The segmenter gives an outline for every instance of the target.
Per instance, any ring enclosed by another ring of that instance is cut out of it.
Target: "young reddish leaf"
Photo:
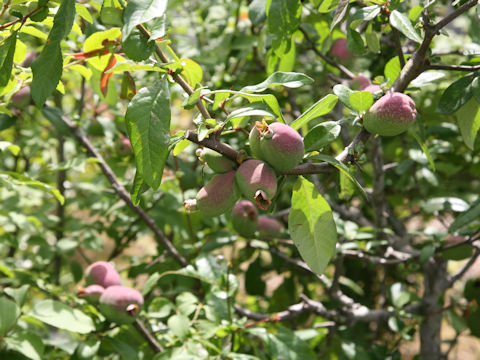
[[[101,76],[100,83],[100,88],[102,93],[104,97],[106,97],[108,89],[108,81],[113,74],[112,72],[108,73],[106,72],[109,70],[113,68],[116,63],[116,61],[115,54],[111,54],[107,65],[103,71]]]

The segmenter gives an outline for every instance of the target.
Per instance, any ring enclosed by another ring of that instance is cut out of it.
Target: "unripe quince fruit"
[[[231,219],[233,227],[239,234],[245,237],[252,237],[257,229],[258,211],[255,206],[251,201],[245,200],[241,200],[235,204],[232,210]]]
[[[278,122],[267,124],[264,120],[262,123],[256,122],[249,135],[250,147],[254,156],[267,162],[277,171],[286,171],[292,169],[302,161],[304,153],[304,146],[303,139],[297,131],[285,124]]]
[[[277,184],[276,175],[273,169],[266,163],[262,161],[254,159],[249,159],[241,164],[236,172],[235,177],[236,182],[242,194],[248,199],[254,201],[257,207],[264,210],[268,209],[271,203],[271,199],[275,196],[277,189]]]
[[[80,287],[78,292],[78,296],[84,298],[89,302],[94,304],[98,303],[100,297],[103,293],[105,290],[105,288],[99,285],[95,284],[91,285],[86,287],[87,288]]]
[[[228,211],[232,208],[239,197],[239,192],[235,180],[235,171],[231,171],[227,173],[215,175],[197,194],[194,207],[190,202],[186,202],[186,207],[191,209],[194,208],[202,212],[203,215],[211,217],[218,216]]]
[[[274,218],[267,216],[260,216],[258,219],[258,227],[259,237],[262,239],[267,239],[278,238],[283,236],[284,229],[284,225],[279,221]]]
[[[402,93],[395,92],[386,94],[373,104],[373,105],[364,116],[363,121],[363,125],[368,132],[385,136],[395,136],[405,131],[411,123],[413,123],[416,119],[417,113],[414,101],[408,96]]]
[[[101,313],[109,320],[121,324],[125,324],[132,323],[136,318],[140,308],[144,302],[143,296],[136,290],[125,286],[111,286],[104,291],[99,300]]]
[[[119,274],[111,264],[107,262],[103,261],[99,261],[91,264],[86,270],[86,285],[91,285],[96,284],[101,286],[105,288],[116,285],[121,285],[121,279]]]
[[[208,148],[200,148],[202,149],[197,149],[196,154],[200,160],[205,161],[212,170],[217,173],[226,173],[233,170],[235,163],[218,152]]]

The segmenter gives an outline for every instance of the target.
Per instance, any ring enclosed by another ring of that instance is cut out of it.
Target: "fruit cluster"
[[[137,290],[121,285],[121,279],[119,274],[110,263],[103,261],[99,261],[90,265],[86,270],[86,287],[79,290],[78,295],[85,298],[90,302],[94,304],[99,304],[100,310],[107,319],[118,324],[126,324],[131,323],[135,320],[140,308],[144,301],[143,297]]]
[[[189,211],[198,210],[206,216],[214,217],[230,211],[241,196],[254,203],[259,209],[266,210],[270,207],[273,198],[277,191],[277,173],[292,169],[302,161],[304,153],[304,146],[303,139],[297,131],[285,124],[277,122],[268,124],[264,121],[255,124],[250,133],[249,137],[250,147],[253,158],[241,162],[240,166],[236,169],[237,164],[216,151],[206,148],[198,149],[196,155],[203,161],[217,174],[198,192],[195,199],[185,201],[185,206]]]
[[[241,235],[247,238],[251,238],[256,237],[260,239],[273,239],[282,237],[284,232],[284,225],[273,217],[265,216],[259,216],[258,211],[254,204],[247,200],[241,200],[235,204],[232,210],[231,217],[231,221],[234,229]]]

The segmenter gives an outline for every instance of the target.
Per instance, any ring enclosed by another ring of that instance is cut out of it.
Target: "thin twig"
[[[310,47],[315,53],[318,56],[326,62],[331,65],[339,69],[347,78],[352,79],[355,77],[355,74],[348,69],[344,66],[336,62],[332,59],[329,57],[325,55],[317,49],[315,42],[311,39],[306,30],[301,27],[299,27],[299,29],[303,34],[306,40],[310,43]]]
[[[69,128],[72,134],[77,140],[87,151],[90,155],[97,159],[97,163],[117,194],[142,220],[152,231],[157,239],[165,248],[170,255],[182,266],[187,266],[188,262],[178,251],[158,227],[153,219],[141,208],[134,205],[129,194],[125,188],[120,184],[113,171],[106,162],[101,155],[90,142],[86,136],[82,134],[79,128],[73,124],[70,120],[63,116],[62,119]]]
[[[436,70],[457,71],[461,71],[472,72],[479,71],[480,69],[480,65],[449,65],[435,64],[431,64],[426,66],[426,70]]]
[[[162,347],[140,319],[136,319],[134,323],[133,324],[134,326],[147,341],[150,346],[156,353],[160,353],[164,351],[163,347]]]
[[[400,66],[402,69],[405,65],[405,60],[403,52],[399,34],[398,30],[394,27],[392,27],[392,32],[394,40],[394,42],[397,53],[400,62]]]
[[[174,72],[170,74],[176,83],[178,83],[187,94],[190,95],[194,92],[193,88],[189,85],[187,81],[179,74]],[[212,117],[204,105],[202,101],[198,101],[196,105],[202,115],[206,119],[210,119]],[[167,63],[169,60],[167,56],[163,52],[157,44],[155,44],[155,52],[163,62]],[[137,29],[148,39],[150,38],[150,34],[144,26],[140,24],[141,25],[137,25]]]

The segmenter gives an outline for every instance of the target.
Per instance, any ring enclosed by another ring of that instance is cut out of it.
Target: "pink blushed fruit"
[[[27,85],[22,88],[18,91],[12,95],[10,100],[13,105],[18,109],[21,110],[25,109],[30,103],[31,101],[31,91],[30,86]]]
[[[367,131],[374,134],[378,134],[384,136],[394,136],[406,131],[409,125],[413,123],[416,119],[417,113],[414,101],[408,96],[402,93],[395,92],[386,94],[373,104],[373,105],[364,116],[363,121],[363,125]]]
[[[368,86],[363,89],[363,91],[367,91],[373,94],[381,90],[381,89],[380,85],[379,85],[372,84]]]
[[[371,85],[371,80],[363,76],[359,75],[360,76],[356,76],[351,80],[350,85],[351,88],[356,90],[359,89],[364,89],[370,85]]]
[[[86,284],[89,285],[97,284],[105,288],[116,285],[121,285],[121,279],[119,274],[111,264],[107,262],[103,261],[99,261],[90,265],[86,270]]]
[[[282,237],[284,230],[284,225],[279,221],[274,218],[266,216],[260,216],[258,219],[258,227],[259,237],[262,239],[266,239],[277,238]]]
[[[265,161],[277,171],[286,171],[292,169],[302,161],[304,153],[304,146],[303,139],[298,132],[289,126],[280,122],[276,122],[269,124],[265,122],[256,122],[255,127],[251,130],[249,138],[252,152],[255,156]]]
[[[105,290],[105,288],[99,285],[95,284],[93,285],[87,286],[86,288],[80,287],[78,291],[78,296],[86,299],[88,302],[93,303],[98,303],[100,297],[103,293]]]
[[[121,324],[125,324],[132,323],[138,315],[140,308],[144,302],[143,296],[136,290],[125,286],[111,286],[104,291],[99,300],[101,313],[109,320]]]
[[[349,60],[353,55],[351,51],[347,48],[347,39],[345,38],[339,38],[334,41],[334,42],[330,51],[331,54],[339,59],[340,61],[345,62]]]
[[[232,210],[231,219],[232,224],[234,229],[241,235],[245,237],[252,237],[257,229],[258,211],[253,203],[247,200],[241,200],[235,204]]]
[[[268,209],[277,190],[277,182],[274,170],[266,163],[262,161],[254,159],[250,159],[242,163],[236,172],[235,177],[236,182],[242,194],[248,199],[254,201],[257,207],[264,210]]]
[[[197,193],[196,200],[192,204],[188,200],[186,203],[187,211],[190,206],[191,210],[195,209],[201,211],[202,214],[206,216],[213,217],[218,216],[228,211],[232,208],[239,197],[239,193],[235,181],[235,171],[231,171],[224,174],[219,174],[215,176]]]

